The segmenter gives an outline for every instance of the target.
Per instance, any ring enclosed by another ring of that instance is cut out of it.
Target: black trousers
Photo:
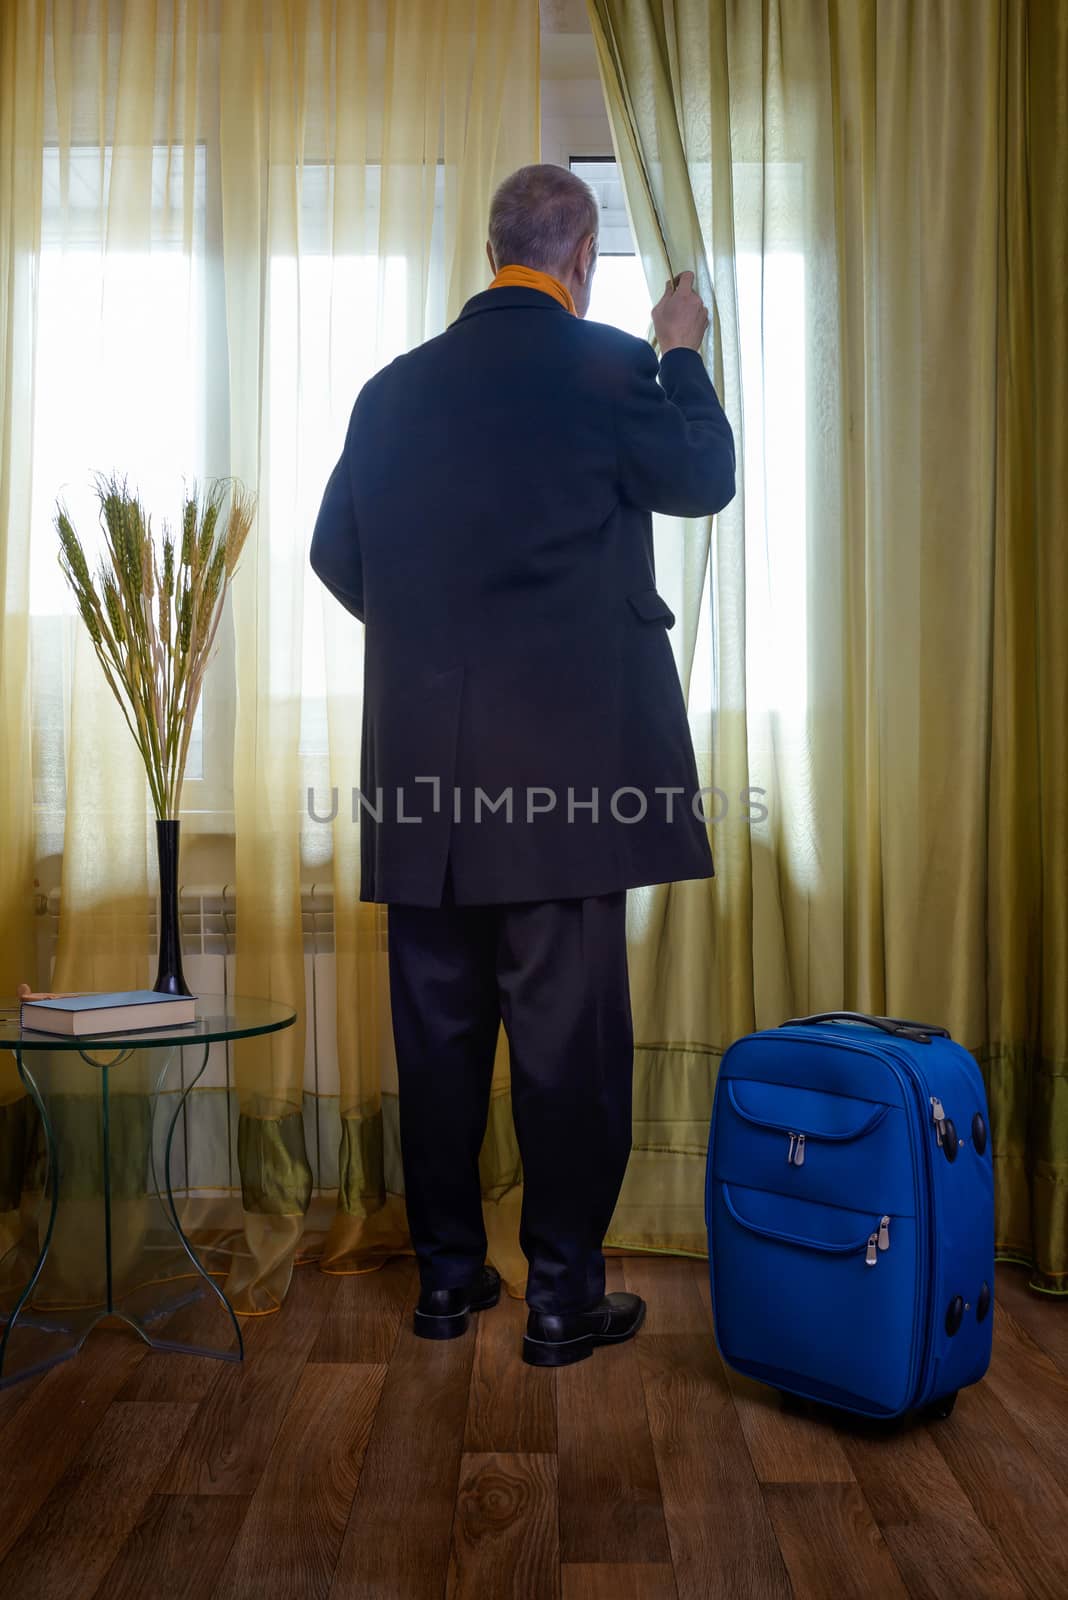
[[[482,906],[434,907],[389,906],[389,951],[392,1013],[399,1078],[401,1140],[408,1220],[423,1289],[465,1284],[484,1261],[486,1248],[478,1160],[486,1125],[496,1040],[502,1019],[510,1045],[512,1109],[525,1180],[519,1240],[529,1263],[527,1301],[535,1311],[564,1312],[587,1308],[604,1294],[605,1275],[602,1245],[622,1184],[631,1146],[633,1044],[625,943],[625,891],[594,898]]]

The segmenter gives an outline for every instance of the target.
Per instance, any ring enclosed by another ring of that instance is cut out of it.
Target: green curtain
[[[651,294],[686,267],[714,308],[707,358],[741,446],[740,493],[714,527],[657,522],[658,570],[681,619],[680,659],[705,776],[729,798],[760,787],[766,816],[728,816],[713,840],[719,877],[700,893],[659,891],[644,904],[632,949],[645,1146],[672,1152],[674,1236],[662,1211],[647,1241],[689,1248],[699,1219],[700,1128],[718,1055],[740,1026],[839,1005],[940,1020],[977,1055],[988,1082],[996,1169],[998,1253],[1031,1264],[1034,1287],[1068,1294],[1068,629],[1068,554],[1060,520],[1068,489],[1064,350],[1068,347],[1068,11],[1055,0],[844,4],[815,0],[587,0],[616,150]],[[641,1177],[641,1141],[627,1186]]]

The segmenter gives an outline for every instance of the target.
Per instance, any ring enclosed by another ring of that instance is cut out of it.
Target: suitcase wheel
[[[939,1421],[946,1420],[953,1412],[957,1399],[957,1390],[935,1400],[924,1408],[922,1414],[925,1421]]]
[[[810,1409],[810,1403],[803,1398],[789,1391],[777,1389],[776,1394],[778,1395],[780,1404],[783,1410],[797,1414],[807,1414]]]

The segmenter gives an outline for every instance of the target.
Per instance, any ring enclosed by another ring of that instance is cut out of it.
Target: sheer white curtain
[[[91,474],[116,470],[137,486],[155,522],[176,515],[186,483],[233,474],[258,495],[258,518],[238,573],[218,659],[209,678],[183,801],[183,877],[237,885],[236,990],[278,997],[299,1007],[299,1026],[268,1044],[215,1053],[190,1107],[199,1149],[198,1219],[242,1221],[244,1242],[232,1259],[229,1290],[242,1311],[271,1310],[286,1290],[313,1180],[341,1190],[346,1252],[360,1251],[371,1215],[391,1241],[404,1238],[378,910],[358,906],[358,830],[345,803],[331,826],[309,816],[308,787],[349,794],[359,767],[361,632],[312,577],[306,555],[316,510],[359,386],[382,363],[441,329],[489,278],[482,247],[494,184],[538,153],[538,9],[536,0],[165,0],[149,5],[88,0],[12,0],[0,31],[0,342],[0,557],[5,603],[0,678],[8,759],[1,780],[5,987],[33,975],[29,880],[62,885],[57,985],[125,988],[151,981],[150,917],[155,845],[141,761],[73,612],[58,570],[52,516],[59,495],[90,544],[96,523]],[[332,892],[337,965],[336,1026],[320,1039],[318,1080],[307,1051],[301,887],[309,878]]]

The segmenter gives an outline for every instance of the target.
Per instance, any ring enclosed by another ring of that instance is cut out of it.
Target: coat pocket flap
[[[661,622],[670,629],[675,623],[675,616],[665,601],[655,589],[648,589],[628,596],[628,602],[637,615],[644,621]]]

